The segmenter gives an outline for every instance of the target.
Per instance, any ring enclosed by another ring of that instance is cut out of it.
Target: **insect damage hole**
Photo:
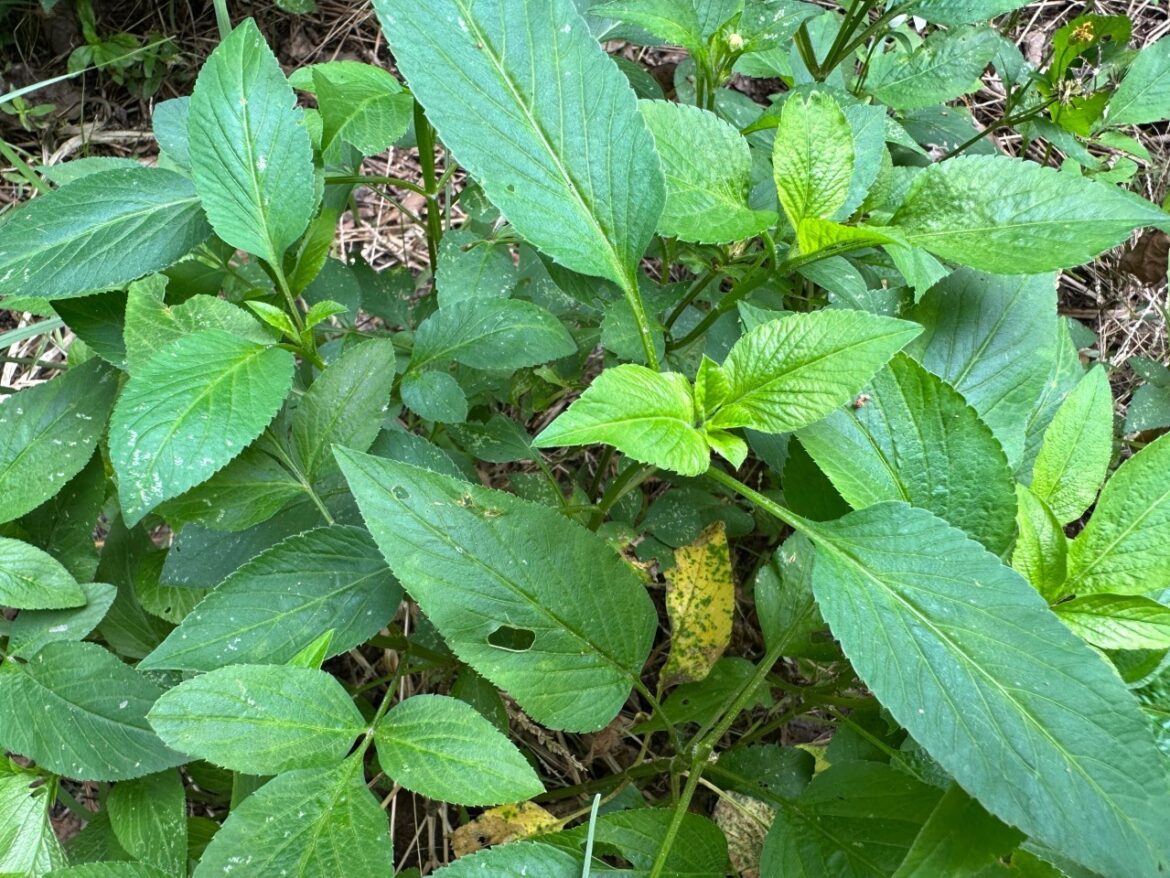
[[[531,648],[535,640],[535,633],[527,629],[520,629],[505,625],[500,625],[487,636],[487,642],[494,647],[515,652],[524,652]]]

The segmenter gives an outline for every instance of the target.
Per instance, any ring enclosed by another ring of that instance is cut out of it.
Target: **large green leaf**
[[[85,604],[86,596],[72,575],[54,558],[35,546],[7,537],[0,537],[0,606],[20,609],[43,610],[79,607]]]
[[[579,878],[582,874],[582,858],[544,843],[523,841],[493,847],[462,857],[433,873],[435,878],[524,878],[537,875],[541,878]]]
[[[497,0],[436,0],[423,6],[412,0],[378,0],[374,5],[395,59],[444,142],[520,234],[565,267],[584,274],[607,277],[627,289],[636,289],[635,270],[656,226],[665,200],[661,164],[627,79],[601,49],[570,0],[552,0],[536,5]]]
[[[523,801],[544,791],[536,773],[513,743],[474,707],[455,698],[423,694],[409,698],[393,707],[379,723],[375,732],[379,764],[393,780],[410,790],[432,799],[465,805],[493,805]]]
[[[383,152],[410,128],[413,100],[389,72],[373,65],[344,60],[316,64],[310,67],[322,120],[321,148],[324,153],[336,141],[343,141],[352,145],[364,155],[371,156]]]
[[[1170,791],[1164,771],[1150,769],[1160,762],[1143,716],[1114,670],[1061,624],[1033,588],[990,553],[925,510],[890,502],[854,512],[832,524],[804,525],[818,545],[813,584],[820,608],[857,672],[884,705],[952,776],[993,814],[1089,868],[1107,874],[1152,876],[1168,867],[1165,827],[1170,819]]]
[[[925,248],[940,257],[987,272],[1002,274],[1033,274],[1080,265],[1127,239],[1132,230],[1146,226],[1170,228],[1170,215],[1132,193],[1113,186],[1021,160],[998,156],[965,156],[933,164],[917,175],[890,223],[909,244]]]
[[[191,182],[175,172],[146,167],[117,169],[96,173],[34,200],[0,227],[0,294],[40,297],[50,299],[84,295],[92,291],[114,287],[173,264],[208,237],[210,230]]]
[[[925,332],[909,346],[909,353],[959,391],[995,434],[1013,465],[1024,451],[1026,420],[1043,393],[1057,339],[1056,294],[1053,276],[1006,277],[985,275],[964,269],[943,280],[926,295],[909,316],[924,325]]]
[[[984,21],[1026,5],[1027,0],[932,0],[917,5],[913,12],[931,22],[950,25]]]
[[[957,391],[907,356],[899,354],[864,389],[860,405],[849,406],[800,431],[800,441],[849,504],[858,509],[883,501],[902,500],[930,511],[974,537],[997,555],[1007,549],[1015,534],[1016,502],[1012,478],[1005,455],[992,433]]]
[[[922,330],[910,323],[859,311],[837,309],[792,315],[760,325],[742,336],[730,350],[723,367],[730,385],[726,399],[708,423],[713,427],[726,429],[745,426],[762,432],[779,433],[791,431],[812,423],[854,397],[879,368]]]
[[[602,443],[612,445],[634,459],[688,476],[701,475],[709,465],[710,453],[701,431],[696,428],[695,405],[689,381],[683,375],[671,372],[660,373],[635,364],[624,364],[602,371],[581,396],[534,440],[535,447],[569,446]]]
[[[994,57],[1001,40],[999,33],[991,26],[956,30],[936,30],[917,48],[907,54],[899,50],[876,55],[870,62],[865,89],[887,106],[902,110],[925,107],[951,100],[979,88],[981,74]]]
[[[40,767],[79,780],[118,780],[144,776],[182,763],[185,756],[168,749],[150,728],[144,716],[163,691],[159,687],[100,646],[91,643],[58,641],[49,644],[25,663],[9,658],[0,667],[0,678],[6,697],[0,704],[0,748],[34,759]]]
[[[440,365],[453,360],[472,368],[510,371],[558,359],[574,352],[577,346],[566,329],[552,313],[533,303],[521,300],[488,298],[450,302],[443,305],[420,325],[416,331],[410,369],[417,370],[429,365]]]
[[[894,878],[933,878],[944,875],[948,878],[973,878],[998,859],[1006,855],[1022,841],[1022,835],[1013,828],[1006,826],[988,813],[958,785],[952,784],[947,790],[917,836],[911,848],[894,874]]]
[[[121,782],[115,785],[106,801],[111,827],[118,842],[130,855],[168,875],[185,875],[188,855],[187,805],[182,777],[177,771],[168,770],[140,778]]]
[[[1170,434],[1159,438],[1123,464],[1105,485],[1088,524],[1070,545],[1067,592],[1082,594],[1099,592],[1123,594],[1147,594],[1170,585],[1170,482]]]
[[[176,668],[201,672],[236,663],[279,663],[288,661],[325,629],[334,631],[329,654],[340,654],[367,640],[386,624],[396,611],[402,594],[371,537],[360,527],[327,527],[293,535],[249,560],[210,594],[140,665],[144,668]]]
[[[80,582],[93,580],[98,564],[98,553],[94,538],[94,530],[105,504],[107,483],[103,459],[101,453],[95,453],[81,471],[50,499],[19,520],[19,526],[23,528],[28,539],[57,559]]]
[[[117,389],[116,373],[95,358],[69,370],[62,376],[9,396],[0,407],[0,523],[22,516],[52,497],[87,464],[103,432]]]
[[[1121,83],[1110,100],[1103,122],[1109,125],[1126,125],[1152,123],[1170,118],[1170,37],[1163,37],[1144,48],[1130,65]]]
[[[164,693],[147,715],[151,725],[165,742],[179,750],[234,771],[257,775],[269,775],[300,768],[327,768],[341,762],[366,724],[341,684],[325,671],[286,665],[256,665],[240,664],[214,670],[184,682]]]
[[[556,510],[400,463],[339,449],[337,456],[369,529],[396,575],[457,655],[514,698],[537,721],[556,728],[590,732],[604,727],[624,704],[648,654],[657,620],[652,605],[636,575],[601,538],[563,517]]]
[[[101,583],[82,583],[80,587],[86,596],[85,605],[75,608],[51,610],[24,610],[10,623],[8,649],[10,655],[25,657],[33,655],[49,642],[61,640],[81,640],[93,631],[109,610],[116,596],[116,588],[112,585]]]
[[[305,878],[337,878],[344,875],[381,876],[395,872],[386,816],[364,782],[361,758],[355,756],[333,769],[304,769],[285,773],[268,782],[234,808],[220,830],[214,836],[194,872],[194,878],[272,878],[283,875]]]
[[[1060,406],[1047,429],[1033,468],[1031,490],[1040,499],[1046,502],[1060,523],[1065,524],[1079,518],[1092,504],[1107,473],[1112,456],[1113,422],[1113,400],[1107,375],[1101,366],[1088,373]]]
[[[308,226],[317,201],[310,136],[294,93],[254,21],[249,18],[235,28],[213,52],[201,68],[190,100],[188,129],[192,178],[216,235],[233,246],[275,263]]]
[[[1090,594],[1057,604],[1054,609],[1063,622],[1085,640],[1102,649],[1121,650],[1165,650],[1170,648],[1170,608],[1150,598],[1134,595]]]
[[[793,94],[784,102],[774,143],[773,162],[775,180],[781,204],[791,224],[796,228],[805,217],[832,218],[847,201],[854,172],[855,150],[852,128],[835,99],[828,92],[815,91],[806,95]]]
[[[285,350],[248,341],[219,330],[204,330],[181,338],[163,348],[129,380],[115,407],[110,426],[111,458],[119,480],[119,495],[127,524],[134,524],[160,503],[204,481],[238,455],[276,415],[292,382],[293,356]]]
[[[640,110],[654,136],[657,149],[662,160],[666,183],[666,202],[657,226],[660,234],[700,243],[725,243],[748,239],[775,224],[778,218],[774,211],[754,210],[748,206],[752,160],[747,141],[735,127],[712,113],[693,106],[658,100],[640,102]]]
[[[49,810],[53,803],[49,785],[43,784],[40,774],[24,770],[6,760],[0,761],[0,874],[37,878],[66,864],[66,856],[49,820]]]

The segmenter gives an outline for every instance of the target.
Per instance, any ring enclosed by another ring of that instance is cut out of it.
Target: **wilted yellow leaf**
[[[466,855],[487,846],[505,843],[544,833],[558,831],[562,823],[558,818],[531,801],[500,806],[488,810],[469,823],[456,829],[452,834],[452,846],[457,857]]]
[[[675,553],[676,568],[670,573],[666,596],[666,604],[672,627],[671,652],[663,673],[668,683],[698,681],[706,677],[715,661],[722,655],[731,637],[734,608],[735,588],[725,527],[721,520],[707,527],[691,545],[679,548]]]

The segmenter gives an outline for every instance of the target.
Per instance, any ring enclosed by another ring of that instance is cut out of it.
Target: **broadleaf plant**
[[[186,96],[155,107],[158,166],[72,162],[44,171],[42,192],[0,218],[0,306],[51,315],[19,337],[65,328],[69,355],[0,403],[0,876],[157,877],[491,876],[1082,876],[1153,878],[1170,872],[1170,771],[1163,727],[1170,708],[1170,449],[1155,391],[1170,381],[1151,360],[1122,434],[1107,362],[1086,368],[1057,302],[1062,271],[1088,263],[1143,228],[1170,230],[1168,213],[1126,187],[1137,126],[1168,121],[1169,37],[1132,50],[1130,21],[1089,12],[1059,29],[1038,66],[1015,47],[1023,0],[857,0],[837,6],[790,0],[373,0],[393,65],[336,60],[285,71],[256,22],[217,2],[221,38]],[[336,236],[340,222],[368,223],[357,200],[407,192],[426,257],[376,270]],[[667,83],[615,49],[672,46],[686,55]],[[991,73],[1004,113],[982,129],[964,105]],[[417,176],[385,177],[362,163],[389,150],[417,152]],[[54,834],[63,809],[86,826],[66,845]]]

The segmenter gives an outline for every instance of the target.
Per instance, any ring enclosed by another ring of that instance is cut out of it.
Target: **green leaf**
[[[1033,274],[1080,265],[1127,239],[1133,230],[1145,226],[1170,227],[1170,216],[1132,193],[1116,187],[1020,160],[999,156],[963,156],[928,166],[914,178],[906,197],[890,222],[912,246],[920,246],[940,257],[987,272],[1003,274]]]
[[[1105,485],[1088,524],[1070,545],[1067,591],[1078,595],[1091,593],[1146,594],[1170,584],[1170,543],[1166,540],[1170,526],[1170,486],[1165,475],[1170,470],[1170,434],[1159,438],[1121,465]]]
[[[103,433],[118,385],[116,374],[96,358],[68,370],[59,377],[11,395],[0,408],[0,522],[10,521],[29,512],[51,498],[85,467]]]
[[[464,805],[494,805],[524,801],[544,791],[538,776],[515,745],[472,706],[454,698],[436,695],[415,695],[394,706],[378,724],[375,733],[379,764],[392,779],[411,791],[435,800]]]
[[[586,824],[544,838],[547,843],[561,845],[567,852],[576,853],[588,834],[593,835],[593,854],[613,854],[629,861],[636,869],[647,870],[651,868],[674,816],[673,808],[634,807],[628,810],[616,811],[600,815],[592,826]],[[698,814],[685,812],[665,864],[664,874],[677,878],[723,878],[727,874],[728,844],[722,830],[708,819]]]
[[[865,89],[888,107],[901,110],[925,107],[945,102],[977,90],[981,85],[980,76],[996,54],[1001,39],[996,29],[985,26],[952,30],[937,30],[909,54],[897,50],[876,55],[870,62]]]
[[[367,524],[392,569],[451,648],[460,657],[497,686],[506,689],[534,720],[555,728],[590,732],[604,727],[623,706],[647,656],[657,622],[651,604],[636,575],[602,539],[549,508],[403,464],[338,449],[337,456]],[[517,557],[517,540],[523,547],[523,557]]]
[[[151,117],[151,126],[161,151],[177,165],[187,171],[190,171],[188,124],[190,99],[187,95],[155,103]]]
[[[1170,818],[1170,791],[1162,774],[1149,768],[1159,761],[1143,717],[1115,671],[1056,620],[1036,591],[986,550],[926,511],[900,504],[882,504],[852,513],[832,524],[805,525],[818,547],[813,587],[822,612],[857,672],[882,703],[928,752],[993,814],[1089,868],[1107,874],[1155,874],[1167,860],[1164,828]]]
[[[36,878],[66,864],[66,857],[49,821],[49,809],[54,804],[49,785],[43,783],[40,774],[24,770],[5,758],[0,763],[0,874]]]
[[[169,746],[234,771],[257,775],[270,775],[294,769],[331,767],[343,759],[366,724],[341,684],[325,671],[281,665],[239,664],[214,670],[185,681],[162,695],[147,716],[153,728]]]
[[[365,156],[373,156],[386,150],[407,131],[411,123],[413,100],[389,72],[378,67],[354,61],[333,61],[313,65],[311,71],[322,121],[321,152],[326,152],[335,141],[340,140],[350,144]]]
[[[40,549],[15,539],[0,536],[0,606],[30,610],[63,609],[84,606],[87,597],[71,574],[55,559]]]
[[[94,862],[55,870],[48,874],[47,878],[166,878],[167,874],[145,864],[125,861],[115,861],[113,862]]]
[[[1027,0],[932,0],[914,9],[914,13],[933,23],[952,25],[967,24],[977,21],[984,21],[1014,10],[1026,5]]]
[[[1170,38],[1165,36],[1142,49],[1129,67],[1122,81],[1110,100],[1104,123],[1111,126],[1153,123],[1170,118]]]
[[[973,878],[998,859],[1005,856],[1024,839],[1019,831],[1005,825],[989,814],[958,785],[952,783],[929,817],[892,878],[934,878],[943,874],[951,878]]]
[[[231,878],[271,878],[283,874],[300,878],[336,878],[343,875],[392,875],[394,866],[387,819],[365,783],[360,756],[328,769],[305,769],[285,773],[263,785],[234,808],[220,830],[214,835],[194,873],[194,878],[221,878],[230,873]]]
[[[852,128],[837,102],[828,92],[814,91],[806,95],[793,94],[784,103],[774,143],[773,162],[775,180],[781,204],[791,224],[795,227],[806,217],[832,218],[847,201],[854,170],[855,150]]]
[[[240,453],[276,415],[292,382],[293,356],[286,351],[248,341],[219,330],[205,330],[182,337],[163,348],[129,380],[115,407],[110,426],[111,459],[119,480],[119,496],[127,523],[132,525],[163,501],[176,496],[210,477]]]
[[[639,108],[654,137],[657,150],[662,160],[666,183],[666,202],[657,227],[661,235],[702,243],[728,243],[747,239],[774,225],[778,218],[774,211],[751,209],[748,204],[752,161],[747,141],[736,128],[712,113],[697,107],[664,101],[641,101]]]
[[[1113,399],[1108,379],[1103,367],[1097,367],[1086,375],[1060,406],[1047,429],[1033,468],[1031,489],[1035,495],[1046,503],[1061,524],[1066,524],[1079,518],[1093,502],[1107,474],[1112,454],[1113,426]]]
[[[439,246],[439,258],[435,273],[435,281],[440,307],[465,299],[506,298],[511,295],[518,282],[518,273],[508,246],[479,237],[469,230],[460,228],[445,232]]]
[[[582,878],[582,862],[581,857],[543,843],[520,841],[485,849],[462,857],[433,873],[434,878],[525,878],[538,875],[542,878]]]
[[[576,350],[576,344],[565,328],[551,312],[529,301],[489,298],[457,301],[444,304],[421,324],[416,331],[410,369],[415,370],[454,361],[473,368],[510,371],[540,364],[569,355]]]
[[[1063,587],[1067,574],[1068,540],[1051,510],[1025,486],[1017,485],[1017,536],[1011,559],[1011,566],[1020,573],[1051,603],[1068,593]]]
[[[371,339],[353,347],[328,366],[315,380],[301,400],[292,419],[292,440],[303,474],[311,481],[335,466],[329,447],[334,444],[360,451],[367,451],[380,430],[388,406],[396,372],[396,355],[393,343],[387,339]]]
[[[0,226],[0,294],[51,299],[72,297],[118,286],[173,264],[206,239],[211,232],[191,181],[171,171],[141,167],[110,170],[94,174],[33,200]]]
[[[387,623],[397,610],[402,594],[369,534],[357,527],[330,527],[311,530],[289,537],[244,564],[204,600],[140,665],[144,669],[174,668],[201,672],[236,663],[285,663],[314,640],[321,631],[334,629],[329,655],[341,654],[370,638]]]
[[[1007,549],[1015,534],[1015,490],[1006,457],[993,434],[957,391],[907,356],[900,354],[865,387],[855,403],[800,431],[799,440],[844,498],[855,510],[884,501],[901,500],[928,510],[977,539],[996,555]]]
[[[1133,595],[1091,594],[1055,605],[1054,610],[1060,619],[1082,638],[1101,649],[1118,650],[1164,650],[1170,647],[1170,608],[1150,598]]]
[[[589,7],[590,14],[631,24],[643,29],[669,44],[676,45],[697,53],[704,49],[706,39],[693,0],[610,0]]]
[[[187,806],[182,778],[178,772],[170,770],[137,779],[118,782],[105,802],[113,832],[121,846],[132,856],[168,875],[186,875],[188,852]]]
[[[949,276],[933,288],[909,315],[926,329],[909,347],[908,352],[961,393],[999,440],[1012,466],[1024,452],[1026,422],[1044,390],[1057,340],[1055,283],[1053,276],[1006,277],[985,275],[965,269]]]
[[[908,322],[848,309],[795,314],[759,326],[742,336],[731,349],[723,365],[731,387],[725,403],[707,424],[711,427],[727,429],[744,426],[767,433],[788,432],[815,422],[852,398],[883,364],[921,331]]]
[[[635,364],[623,364],[602,371],[581,396],[533,441],[536,448],[604,443],[612,445],[633,459],[688,476],[700,475],[708,469],[710,454],[702,433],[696,427],[695,405],[689,381],[679,373],[660,373]]]
[[[468,412],[468,401],[465,393],[455,378],[448,373],[434,370],[410,371],[403,376],[399,390],[404,405],[424,419],[444,423],[461,423],[466,420]]]
[[[86,583],[79,586],[85,595],[85,605],[76,608],[47,610],[24,610],[11,623],[9,631],[8,651],[11,655],[27,657],[33,655],[49,642],[60,640],[81,640],[94,630],[107,613],[116,595],[116,587],[102,583]]]
[[[571,0],[550,0],[537,6],[499,1],[441,0],[422,6],[412,0],[378,0],[374,5],[396,61],[444,142],[523,237],[567,268],[583,274],[607,277],[626,289],[636,289],[635,269],[656,227],[665,199],[659,159],[626,77],[598,45]]]
[[[40,767],[77,780],[121,780],[144,776],[182,763],[185,756],[168,749],[149,727],[144,715],[163,692],[154,683],[96,644],[62,641],[50,643],[24,664],[9,657],[0,667],[6,699],[0,706],[0,748],[34,759]]]
[[[307,227],[317,205],[318,193],[314,180],[312,149],[302,110],[296,107],[296,97],[254,21],[249,18],[235,28],[209,56],[198,76],[189,106],[189,143],[192,178],[216,235],[229,244],[277,264],[283,254]]]

